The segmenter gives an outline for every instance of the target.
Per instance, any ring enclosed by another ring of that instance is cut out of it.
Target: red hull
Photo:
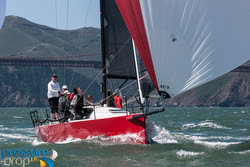
[[[130,119],[132,115],[127,116],[122,116],[90,120],[81,120],[63,123],[51,125],[38,126],[34,127],[35,132],[39,139],[45,142],[57,142],[64,141],[68,138],[78,139],[76,138],[85,139],[88,137],[99,136],[103,135],[107,137],[112,136],[131,134],[136,134],[137,138],[130,139],[130,143],[137,144],[145,144],[145,129],[146,121],[145,116],[137,119]],[[139,114],[134,114],[137,115]]]

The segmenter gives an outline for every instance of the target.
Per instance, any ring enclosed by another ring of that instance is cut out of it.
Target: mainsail
[[[102,6],[101,10],[102,12],[102,16],[104,20],[103,42],[104,48],[104,53],[107,64],[107,78],[132,79],[136,79],[136,75],[134,59],[133,55],[132,40],[131,36],[123,19],[115,1],[116,0],[102,0]]]
[[[0,0],[0,30],[2,26],[5,18],[6,3],[6,0]]]
[[[174,96],[198,86],[214,79],[228,72],[249,60],[250,46],[249,48],[250,38],[250,1],[248,0],[161,0],[116,0],[118,6],[145,65],[158,92],[166,97]]]

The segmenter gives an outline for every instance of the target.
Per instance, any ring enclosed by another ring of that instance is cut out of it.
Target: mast
[[[104,104],[106,104],[107,90],[107,82],[106,65],[106,57],[105,53],[106,49],[105,51],[104,35],[104,18],[105,20],[104,12],[105,14],[104,9],[105,11],[104,6],[104,0],[100,0],[100,12],[101,28],[101,44],[102,54],[102,58],[103,74],[103,81],[102,88],[104,95]]]
[[[140,103],[141,107],[143,107],[144,97],[143,99],[141,88],[139,75],[138,64],[136,55],[136,51],[134,41],[132,38],[133,51],[134,53],[134,58],[136,71],[136,75],[137,79],[138,89],[140,97]]]

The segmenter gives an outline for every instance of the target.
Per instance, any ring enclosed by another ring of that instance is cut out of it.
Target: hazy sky
[[[11,15],[19,16],[27,19],[33,22],[40,24],[49,26],[54,28],[63,29],[75,29],[83,27],[100,27],[100,17],[99,0],[6,0],[6,16]],[[68,25],[67,22],[67,5],[68,7]]]

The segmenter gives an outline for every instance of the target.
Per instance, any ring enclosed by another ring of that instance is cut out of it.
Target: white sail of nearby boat
[[[158,91],[168,97],[174,96],[198,86],[214,79],[228,72],[250,59],[250,49],[249,45],[250,41],[250,0],[168,0],[116,0],[127,26],[155,86]]]
[[[6,4],[6,0],[0,0],[0,30],[2,26],[5,18]]]

